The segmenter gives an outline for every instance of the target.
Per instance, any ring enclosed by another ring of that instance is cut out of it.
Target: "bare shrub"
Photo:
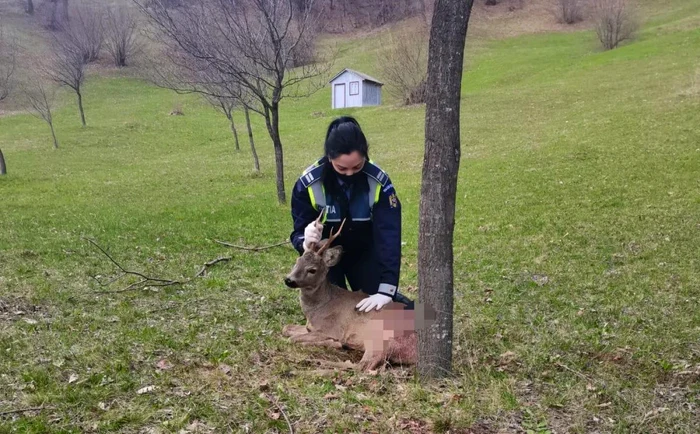
[[[32,114],[36,117],[45,121],[50,128],[52,135],[54,149],[58,149],[59,145],[56,136],[53,123],[52,110],[56,89],[52,86],[40,79],[36,80],[32,80],[30,84],[23,86],[22,90]]]
[[[84,63],[90,63],[98,60],[104,41],[104,29],[103,25],[104,13],[102,9],[97,7],[82,4],[71,9],[69,22],[64,24],[63,29],[69,38],[73,40],[73,44],[80,50]]]
[[[126,67],[132,58],[140,51],[141,47],[137,37],[137,22],[136,17],[123,7],[115,10],[110,8],[105,20],[106,40],[106,48],[113,60],[116,67]]]
[[[82,99],[82,89],[85,79],[85,72],[84,53],[80,46],[69,32],[64,32],[53,35],[51,47],[52,55],[45,61],[38,61],[40,67],[43,71],[43,74],[59,85],[69,87],[76,93],[77,97],[82,126],[85,127],[86,123]]]
[[[615,49],[621,42],[631,38],[639,27],[639,23],[631,6],[628,0],[596,0],[594,6],[594,16],[596,33],[605,50]]]
[[[317,1],[313,7],[319,11],[324,29],[329,32],[344,32],[360,28],[381,26],[413,16],[422,15],[425,22],[429,21],[428,17],[433,2],[429,0],[332,0],[323,2]]]
[[[290,54],[290,62],[292,67],[294,68],[312,65],[317,61],[315,42],[318,36],[315,28],[310,26],[301,33],[299,27],[294,23],[291,30],[296,36],[290,40],[295,40],[296,45],[288,47]],[[285,42],[290,45],[290,41]]]
[[[557,0],[555,8],[555,15],[557,20],[562,23],[569,24],[574,24],[583,20],[582,0]]]
[[[427,68],[428,42],[429,36],[427,27],[420,26],[416,28],[392,33],[385,43],[385,48],[380,56],[380,63],[379,67],[382,75],[388,82],[387,91],[406,105],[425,103]]]

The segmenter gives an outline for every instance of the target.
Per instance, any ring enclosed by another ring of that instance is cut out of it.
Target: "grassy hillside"
[[[29,115],[0,116],[0,143],[10,171],[0,182],[0,432],[288,432],[287,416],[297,432],[658,432],[693,433],[699,430],[700,323],[698,319],[700,230],[700,5],[678,0],[663,11],[656,8],[636,40],[612,52],[599,51],[593,32],[540,33],[505,39],[478,39],[469,43],[462,106],[463,154],[455,235],[456,330],[455,377],[432,386],[420,386],[407,369],[372,375],[321,370],[314,360],[345,360],[347,353],[293,347],[279,335],[283,324],[302,322],[296,293],[280,283],[297,256],[288,246],[257,253],[224,249],[214,239],[264,246],[285,240],[292,228],[288,208],[276,204],[272,148],[259,118],[254,121],[263,174],[252,175],[249,151],[235,152],[226,119],[193,97],[178,96],[118,74],[90,75],[84,96],[88,127],[82,130],[73,97],[63,93],[55,121],[61,148],[53,152],[48,127]],[[325,127],[334,116],[346,112],[358,117],[369,139],[372,158],[390,173],[404,207],[404,255],[401,290],[415,297],[418,212],[424,108],[387,106],[331,112],[328,87],[305,100],[285,100],[282,122],[287,190],[303,168],[319,156]],[[169,279],[190,278],[207,260],[232,255],[232,262],[217,265],[204,277],[180,286],[111,293],[129,284],[128,278],[105,288],[98,283],[116,275],[113,265],[82,238],[93,238],[126,268]],[[375,75],[380,32],[342,43],[337,69],[348,66]],[[174,104],[181,104],[186,116],[169,116]],[[43,409],[4,415],[3,411],[35,407]]]

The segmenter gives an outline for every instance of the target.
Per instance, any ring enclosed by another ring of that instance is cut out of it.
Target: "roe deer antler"
[[[329,248],[331,244],[340,234],[345,223],[346,219],[343,219],[341,225],[338,229],[338,230],[334,235],[333,229],[331,229],[330,235],[326,242],[316,253],[319,255],[323,254],[324,251]]]
[[[315,226],[321,225],[321,232],[323,227],[322,218],[324,217],[326,210],[326,208],[324,207],[317,218],[314,223]],[[318,243],[310,243],[308,249],[305,245],[304,250],[307,251],[314,251]]]
[[[324,215],[326,211],[326,210],[325,206],[321,211],[321,212],[315,221],[316,224],[322,224],[321,222],[322,218]]]

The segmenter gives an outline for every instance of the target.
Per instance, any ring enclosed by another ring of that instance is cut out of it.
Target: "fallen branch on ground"
[[[288,425],[290,432],[290,434],[294,434],[294,430],[290,420],[287,415],[285,411],[282,408],[274,396],[267,394],[265,395],[268,400],[274,404],[281,413],[285,419]]]
[[[32,407],[12,410],[0,411],[0,416],[4,416],[12,414],[18,414],[33,411],[38,411],[50,409],[54,408],[50,406],[41,406],[39,407]]]
[[[221,262],[227,262],[231,260],[233,258],[229,257],[219,257],[219,258],[206,262],[201,268],[195,275],[194,277],[199,277],[203,276],[208,268]]]
[[[231,243],[218,240],[213,240],[217,243],[225,246],[239,249],[249,251],[254,251],[256,252],[268,249],[285,245],[290,243],[289,240],[275,244],[266,246],[254,247],[250,247],[235,245]]]
[[[207,269],[219,263],[231,261],[232,257],[220,257],[205,263],[203,265],[192,278],[184,280],[173,280],[154,277],[150,277],[142,273],[136,271],[128,270],[119,263],[98,244],[94,241],[88,238],[84,238],[103,253],[122,273],[105,283],[101,282],[97,277],[91,276],[102,287],[108,286],[126,276],[136,276],[142,279],[121,289],[108,291],[96,291],[97,294],[112,293],[120,293],[130,291],[143,289],[147,287],[163,287],[177,285],[183,285],[197,278],[205,275]]]

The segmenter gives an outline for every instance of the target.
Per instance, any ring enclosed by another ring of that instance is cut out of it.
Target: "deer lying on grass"
[[[345,222],[344,220],[337,233],[331,233],[329,238],[311,246],[298,258],[291,272],[285,279],[285,284],[291,288],[299,288],[301,307],[307,321],[306,326],[288,325],[283,328],[283,335],[302,345],[319,345],[338,349],[345,348],[364,351],[364,355],[357,367],[362,370],[372,370],[382,367],[386,363],[410,365],[417,363],[417,337],[415,325],[416,310],[404,310],[405,305],[401,303],[391,302],[378,311],[364,313],[360,312],[354,308],[367,295],[361,292],[352,292],[330,283],[327,278],[328,269],[337,264],[342,253],[342,246],[330,248],[331,243],[340,233]]]

